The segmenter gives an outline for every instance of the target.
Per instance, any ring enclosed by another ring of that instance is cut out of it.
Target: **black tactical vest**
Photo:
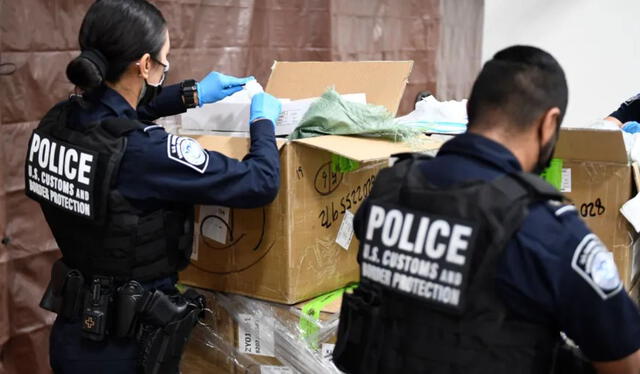
[[[121,281],[133,279],[143,281],[154,279],[173,274],[188,264],[192,244],[193,216],[193,206],[169,205],[153,212],[142,212],[130,204],[114,187],[120,163],[126,148],[128,132],[145,127],[141,122],[115,118],[87,125],[79,129],[68,126],[68,112],[73,103],[63,102],[49,111],[34,131],[29,142],[25,168],[26,195],[40,203],[46,219],[68,266],[79,269],[87,278],[94,275],[112,276]]]
[[[496,270],[501,253],[526,216],[529,203],[542,200],[562,200],[558,191],[534,175],[522,173],[506,176],[491,182],[469,182],[445,188],[435,188],[425,179],[416,159],[412,157],[380,172],[374,184],[368,209],[358,223],[361,242],[358,258],[361,268],[361,284],[352,294],[344,294],[334,360],[339,369],[349,373],[413,373],[458,374],[488,373],[495,374],[549,373],[559,341],[559,333],[547,327],[532,324],[515,317],[501,300],[496,290]]]

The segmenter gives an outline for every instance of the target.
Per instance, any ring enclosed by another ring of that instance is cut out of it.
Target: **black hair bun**
[[[98,65],[82,54],[69,63],[66,70],[66,74],[69,80],[75,85],[85,91],[101,86],[104,80],[103,74],[102,74]]]

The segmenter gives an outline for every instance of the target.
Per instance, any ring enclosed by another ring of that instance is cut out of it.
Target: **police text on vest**
[[[93,200],[92,195],[94,170],[97,159],[97,154],[72,145],[40,134],[36,129],[31,138],[26,162],[27,192],[38,201],[46,201],[80,216],[93,217]]]
[[[362,277],[404,293],[455,308],[460,306],[462,287],[464,286],[469,265],[469,252],[474,231],[471,225],[441,217],[434,217],[400,207],[371,204],[365,234],[361,246],[362,268]]]

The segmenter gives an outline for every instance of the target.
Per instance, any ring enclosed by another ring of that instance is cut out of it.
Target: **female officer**
[[[99,0],[91,6],[82,23],[79,39],[82,53],[67,66],[67,77],[84,93],[55,106],[43,119],[31,138],[27,155],[26,194],[38,201],[63,255],[52,271],[52,279],[41,305],[58,313],[50,338],[50,361],[55,373],[134,373],[142,370],[138,361],[165,362],[144,372],[177,372],[181,349],[174,358],[158,357],[159,342],[141,339],[137,322],[144,321],[162,327],[165,319],[179,320],[185,309],[166,302],[175,299],[176,272],[188,264],[191,249],[194,204],[218,204],[232,207],[249,208],[263,206],[275,199],[279,186],[279,156],[275,141],[274,125],[280,112],[280,103],[267,93],[254,96],[251,106],[251,146],[248,154],[241,162],[201,148],[194,140],[167,134],[162,127],[145,121],[184,112],[188,108],[215,102],[242,89],[249,78],[234,78],[213,71],[200,82],[188,81],[161,89],[169,68],[170,39],[166,23],[160,11],[145,0]],[[172,348],[179,339],[166,334],[165,338]],[[169,317],[160,315],[168,310]]]

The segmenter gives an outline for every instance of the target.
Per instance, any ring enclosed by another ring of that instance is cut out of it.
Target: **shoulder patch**
[[[603,300],[605,300],[615,295],[623,289],[623,286],[618,273],[617,268],[613,259],[613,254],[609,251],[595,234],[591,233],[586,235],[578,245],[574,253],[572,260],[572,267],[595,291]]]
[[[168,158],[185,165],[203,174],[209,164],[209,155],[196,140],[186,137],[181,137],[169,134],[167,138],[167,154]]]

